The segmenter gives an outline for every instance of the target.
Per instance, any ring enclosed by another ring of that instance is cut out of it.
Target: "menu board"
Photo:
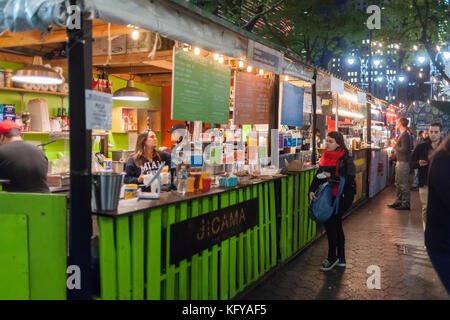
[[[304,89],[285,81],[283,82],[282,99],[282,111],[281,124],[291,126],[302,127],[303,123],[303,105]]]
[[[173,82],[172,97],[172,120],[193,121],[200,121],[219,124],[228,124],[229,114],[230,84],[231,71],[229,67],[212,60],[176,48],[174,54]]]
[[[234,120],[235,124],[265,124],[269,123],[270,115],[270,110],[271,96],[270,89],[271,87],[270,80],[259,77],[253,74],[242,72],[236,72],[235,89],[235,103]]]

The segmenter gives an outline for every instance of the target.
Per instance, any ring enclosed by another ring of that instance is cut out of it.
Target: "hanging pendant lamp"
[[[42,57],[38,56],[35,56],[31,65],[28,65],[16,71],[16,72],[12,77],[12,81],[15,82],[25,83],[40,84],[58,85],[63,83],[63,79],[57,72],[50,68],[44,66],[42,62]]]
[[[148,95],[143,91],[139,89],[134,87],[134,80],[128,80],[127,82],[127,86],[118,90],[114,92],[113,97],[112,99],[116,100],[133,101],[148,101],[149,99]]]

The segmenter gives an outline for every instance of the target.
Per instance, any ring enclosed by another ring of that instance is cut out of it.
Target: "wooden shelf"
[[[58,92],[47,91],[33,90],[26,89],[20,88],[16,88],[10,87],[12,88],[6,87],[0,87],[0,91],[6,91],[24,93],[43,94],[49,95],[62,96],[68,96],[68,93]]]

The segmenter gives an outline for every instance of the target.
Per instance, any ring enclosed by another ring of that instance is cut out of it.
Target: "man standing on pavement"
[[[409,184],[410,162],[411,148],[410,137],[407,131],[407,129],[409,122],[405,117],[398,119],[396,128],[400,130],[400,135],[397,142],[393,147],[395,152],[396,161],[395,172],[395,182],[397,193],[397,200],[392,204],[388,205],[388,207],[398,210],[410,210],[410,189]]]
[[[14,121],[8,120],[0,122],[0,179],[5,179],[11,181],[2,188],[9,192],[47,193],[50,192],[47,182],[48,160],[44,152],[39,148],[22,140],[21,135],[21,128]]]
[[[428,175],[430,160],[431,156],[441,142],[442,125],[439,123],[432,123],[429,127],[429,138],[422,143],[417,145],[412,155],[411,160],[411,165],[413,169],[418,169],[419,185],[419,192],[420,200],[422,204],[422,211],[423,227],[425,231],[426,223],[427,202],[428,198]]]

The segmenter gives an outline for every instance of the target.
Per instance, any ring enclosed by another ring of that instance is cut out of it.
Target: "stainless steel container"
[[[112,171],[115,173],[121,173],[125,171],[125,168],[126,162],[118,161],[112,161]]]
[[[112,153],[112,160],[115,161],[127,162],[130,156],[134,151],[124,150],[114,150],[110,152]]]
[[[111,212],[117,210],[119,201],[121,188],[123,180],[123,175],[118,173],[104,172],[97,173],[92,173],[92,189],[93,211],[98,212]]]

